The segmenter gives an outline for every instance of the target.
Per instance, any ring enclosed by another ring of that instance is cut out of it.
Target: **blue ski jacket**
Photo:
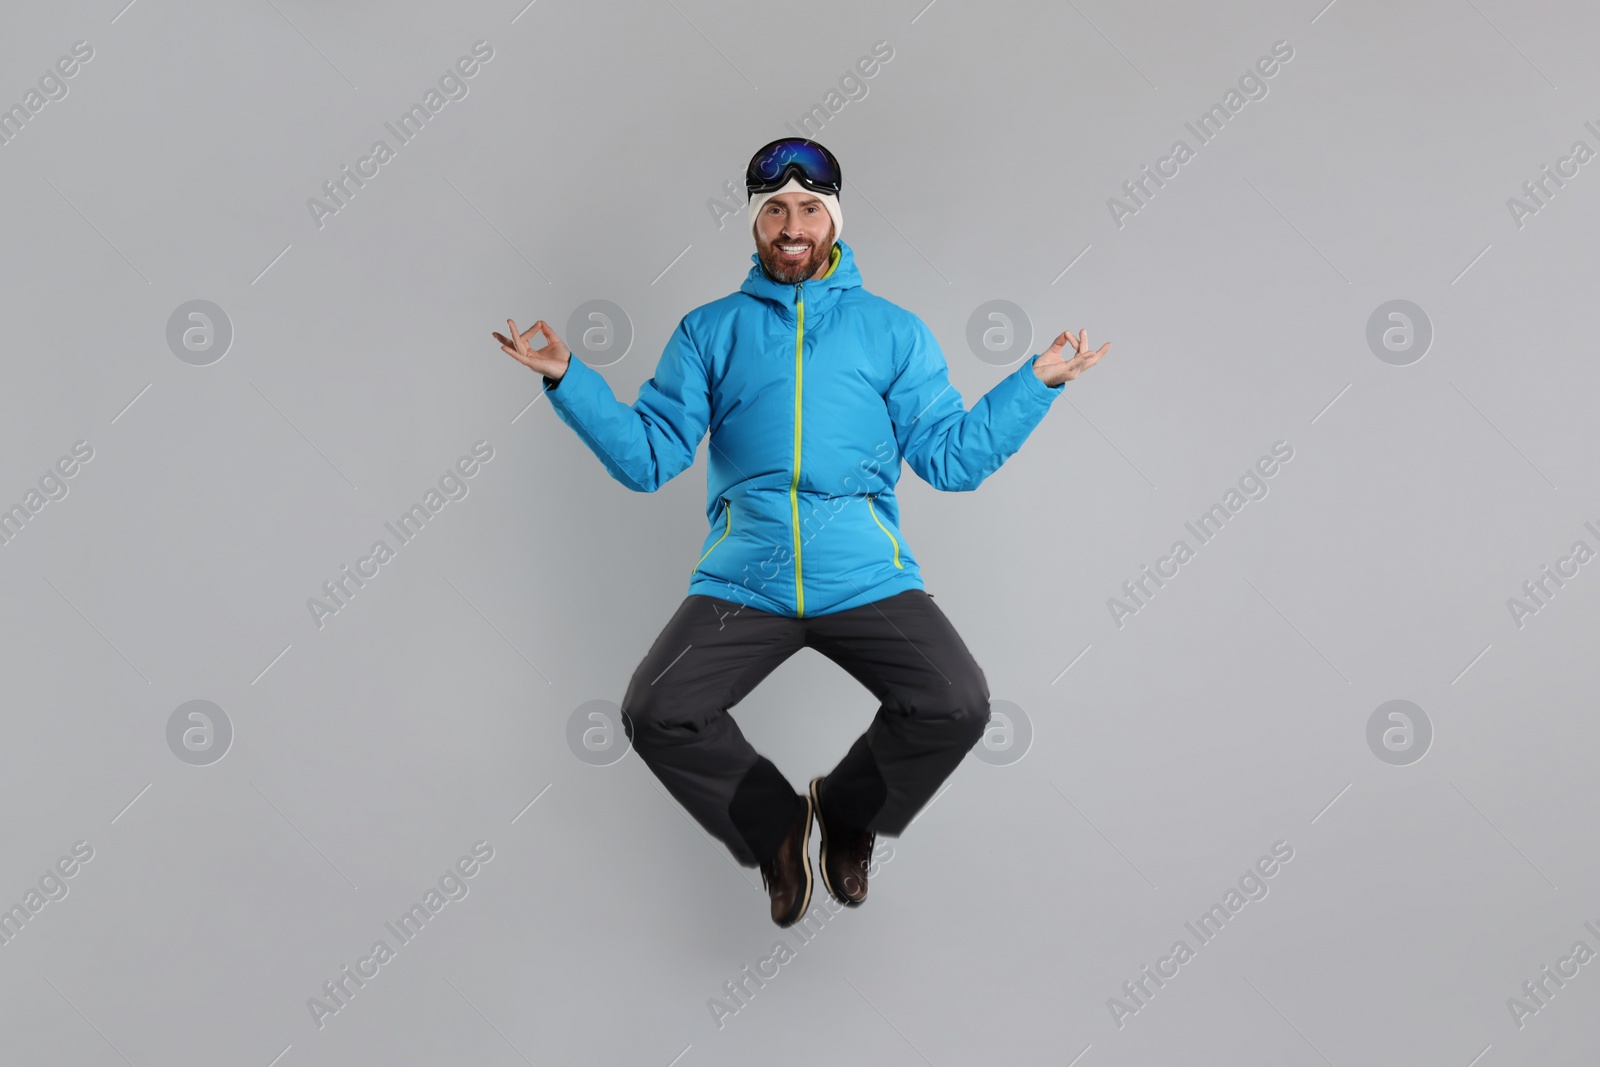
[[[688,591],[791,617],[833,613],[923,586],[919,565],[901,533],[895,490],[903,458],[928,484],[945,491],[972,491],[1020,447],[1064,387],[1044,385],[1031,370],[1037,353],[997,384],[968,411],[950,382],[944,356],[930,330],[916,315],[864,289],[849,245],[836,241],[827,274],[792,285],[774,281],[757,258],[738,291],[694,309],[681,319],[632,406],[620,402],[600,373],[574,357],[559,381],[543,378],[554,413],[576,432],[614,478],[634,491],[651,492],[693,464],[701,438],[709,431],[706,513],[710,529],[689,575]]]

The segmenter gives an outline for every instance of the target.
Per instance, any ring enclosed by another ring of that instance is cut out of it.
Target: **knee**
[[[954,716],[958,724],[956,728],[960,739],[965,746],[970,748],[982,738],[990,722],[990,705],[986,695],[971,702],[962,704],[961,708]]]
[[[621,704],[623,726],[630,743],[637,747],[642,743],[647,744],[660,731],[662,703],[649,685],[641,686],[636,676],[628,687]]]
[[[701,723],[688,716],[681,702],[670,699],[670,692],[663,687],[649,685],[649,678],[641,679],[636,676],[627,689],[621,705],[624,728],[630,742],[635,748],[645,750],[699,733]]]
[[[982,737],[990,719],[990,704],[989,693],[980,674],[970,678],[953,680],[948,692],[930,711],[929,719],[936,722],[956,740],[969,747]]]

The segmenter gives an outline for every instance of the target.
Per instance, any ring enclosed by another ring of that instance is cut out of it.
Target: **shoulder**
[[[847,306],[859,313],[873,316],[895,325],[914,325],[921,321],[915,313],[863,287],[857,286],[846,290],[841,299],[841,306]]]
[[[734,293],[700,305],[681,316],[675,331],[697,348],[711,338],[715,337],[722,326],[740,306],[739,299],[743,294]]]
[[[890,350],[896,372],[903,370],[914,356],[938,347],[930,328],[917,314],[879,295],[858,286],[848,291],[841,300],[840,309],[848,315],[858,316],[869,325],[874,336]]]
[[[881,296],[861,287],[853,287],[845,292],[836,311],[865,320],[875,331],[893,342],[896,349],[902,349],[931,334],[927,326],[917,314]]]
[[[703,323],[717,321],[757,301],[748,294],[737,290],[724,296],[700,305],[687,313],[684,317],[685,321],[693,323]]]
[[[680,321],[679,328],[687,333],[692,340],[704,340],[715,336],[740,314],[749,312],[761,306],[761,301],[747,293],[735,291],[727,295],[697,306],[685,314]]]

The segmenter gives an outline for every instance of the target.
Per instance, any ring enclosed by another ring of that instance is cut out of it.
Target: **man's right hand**
[[[513,320],[507,319],[512,337],[504,336],[498,332],[493,332],[492,336],[501,343],[502,350],[523,364],[554,381],[559,381],[567,370],[571,354],[570,350],[554,333],[548,324],[542,320],[538,321],[525,332],[519,333]],[[547,342],[544,347],[535,349],[530,345],[529,340],[536,333],[542,334]]]

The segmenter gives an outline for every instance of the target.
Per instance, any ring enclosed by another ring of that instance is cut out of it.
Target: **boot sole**
[[[809,844],[812,823],[816,815],[815,803],[811,796],[805,796],[807,810],[801,845],[802,863],[804,874],[804,890],[798,907],[795,912],[784,921],[777,924],[780,928],[787,929],[795,924],[807,913],[813,893],[814,877],[810,859]]]
[[[809,790],[810,803],[819,829],[819,865],[822,882],[831,897],[845,907],[858,907],[865,903],[865,895],[859,900],[853,900],[843,895],[834,888],[828,875],[828,842],[826,830],[826,822],[822,815],[819,796],[820,786],[824,776],[811,779]]]

